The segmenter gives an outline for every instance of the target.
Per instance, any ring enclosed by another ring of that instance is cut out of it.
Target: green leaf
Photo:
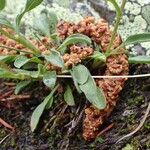
[[[81,90],[85,95],[86,97],[89,101],[91,103],[96,107],[99,109],[104,109],[106,106],[106,99],[104,94],[102,90],[102,89],[97,88],[97,87],[94,80],[93,79],[89,73],[89,77],[88,80],[85,84],[81,85],[79,85],[79,86]]]
[[[121,16],[122,14],[122,13],[121,9],[116,1],[117,0],[106,0],[113,4],[114,7],[116,11],[117,15],[117,16]]]
[[[106,56],[102,53],[98,51],[94,51],[94,54],[90,57],[97,61],[107,62],[106,61]]]
[[[145,42],[150,42],[150,33],[140,33],[142,34],[137,34],[129,36],[125,41],[123,44],[123,45],[127,46],[128,45],[140,43]]]
[[[22,81],[20,82],[16,85],[15,92],[16,95],[20,93],[23,89],[29,85],[32,81]]]
[[[6,64],[4,62],[0,61],[0,78],[7,79],[20,79],[20,80],[24,79],[24,75],[21,75],[17,73],[13,70]]]
[[[12,39],[23,45],[31,50],[35,53],[38,54],[36,53],[40,53],[40,50],[35,47],[35,45],[33,45],[31,41],[27,39],[24,35],[20,34],[18,36],[17,34],[14,38],[10,38]]]
[[[5,36],[21,44],[27,48],[28,48],[33,51],[32,52],[32,53],[37,55],[38,54],[39,55],[41,51],[34,46],[31,41],[28,40],[23,34],[19,33],[19,36],[17,33],[16,35],[10,34],[1,28],[0,29],[0,33],[4,34]]]
[[[46,109],[50,109],[52,106],[54,100],[53,96],[49,101],[46,106]]]
[[[56,71],[47,71],[43,76],[43,81],[45,85],[52,89],[53,89],[56,83],[57,76]]]
[[[14,65],[16,68],[20,68],[26,64],[30,62],[38,63],[39,64],[43,62],[38,58],[37,57],[33,57],[30,59],[25,56],[21,55],[17,57],[14,63]]]
[[[71,72],[70,70],[70,73],[72,76],[74,83],[75,86],[79,94],[83,93],[82,92],[75,77],[72,70]]]
[[[45,68],[44,65],[40,64],[38,64],[38,68],[37,75],[36,73],[34,77],[37,78],[42,77],[45,72]]]
[[[74,34],[65,39],[65,41],[59,46],[57,50],[60,51],[61,51],[63,50],[65,53],[64,48],[65,48],[70,45],[78,43],[84,43],[90,45],[92,42],[90,38],[88,36],[80,34]]]
[[[88,80],[89,72],[87,68],[83,65],[78,65],[74,67],[73,66],[72,72],[76,80],[79,84],[83,84]]]
[[[44,1],[42,0],[27,0],[25,8],[23,12],[17,16],[16,20],[16,24],[17,30],[18,30],[21,20],[23,17],[25,13],[30,11],[39,5]]]
[[[134,57],[129,57],[128,59],[129,63],[134,64],[150,64],[150,56],[136,56]]]
[[[6,4],[6,1],[4,0],[0,0],[0,11],[4,9]]]
[[[50,100],[51,102],[52,98],[53,94],[54,94],[58,87],[58,84],[51,92],[44,100],[41,104],[37,106],[37,107],[34,111],[31,117],[30,128],[31,126],[31,131],[34,132],[37,127],[38,124],[43,113],[46,108],[47,105],[47,108]]]
[[[49,25],[50,30],[50,34],[54,34],[56,31],[57,26],[58,22],[58,19],[56,13],[51,11],[51,12],[48,13]]]
[[[32,78],[36,78],[34,79],[38,78],[38,74],[40,74],[38,72],[40,71],[29,71],[21,69],[14,69],[15,72],[23,76],[26,76]]]
[[[4,56],[0,56],[0,61],[4,62],[8,62],[9,63],[14,61],[16,57],[16,55],[2,55]]]
[[[67,85],[66,90],[64,94],[64,99],[69,106],[74,106],[75,105],[74,98],[72,92],[72,91],[69,85]]]
[[[38,64],[42,64],[43,62],[37,57],[34,57],[30,58],[29,62],[33,62]]]
[[[26,12],[30,11],[39,5],[44,1],[42,0],[27,0],[25,10]]]
[[[60,55],[57,51],[51,50],[51,54],[49,55],[43,55],[44,58],[53,65],[57,66],[61,68],[65,67],[64,66],[64,62]]]
[[[50,27],[49,22],[47,15],[44,13],[40,14],[36,19],[35,17],[33,23],[34,21],[34,28],[35,28],[39,31],[46,36],[48,36],[49,38],[50,34],[50,29],[49,25]]]
[[[0,25],[2,25],[12,29],[14,29],[14,27],[12,23],[10,21],[3,17],[0,17]]]
[[[30,59],[25,56],[21,56],[23,55],[19,56],[18,56],[15,61],[14,64],[14,65],[16,68],[20,68],[28,62],[29,62]]]
[[[85,84],[79,85],[79,86],[81,90],[85,95],[86,97],[89,101],[90,102],[96,107],[99,109],[104,109],[106,106],[106,98],[102,90],[102,89],[97,88],[97,87],[94,80],[90,74],[89,72],[88,80],[84,83]],[[82,75],[82,72],[81,73]]]

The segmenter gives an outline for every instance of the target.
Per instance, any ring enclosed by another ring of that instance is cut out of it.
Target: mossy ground
[[[78,117],[83,115],[82,108],[79,108],[80,104],[76,104],[78,108],[69,108],[61,101],[61,94],[57,94],[57,101],[54,105],[53,109],[44,113],[37,131],[34,133],[31,132],[30,127],[30,118],[33,110],[36,105],[41,101],[44,94],[42,94],[43,87],[38,88],[34,89],[33,99],[27,102],[23,103],[18,103],[14,108],[10,110],[0,106],[0,116],[5,120],[16,128],[16,131],[12,132],[6,129],[1,125],[0,128],[0,142],[6,135],[10,134],[4,142],[0,146],[0,150],[64,150],[68,148],[68,150],[107,150],[118,150],[130,145],[133,150],[137,150],[139,149],[146,150],[150,149],[150,115],[141,130],[137,132],[134,136],[125,140],[118,144],[114,143],[122,136],[127,134],[136,128],[140,121],[146,109],[146,105],[150,99],[150,78],[140,78],[138,79],[132,79],[128,80],[124,89],[120,95],[120,98],[116,107],[111,116],[104,125],[103,128],[107,127],[109,124],[113,123],[115,124],[113,128],[100,137],[98,137],[95,141],[90,143],[86,143],[83,139],[81,135],[82,131],[82,122],[81,124],[82,117]],[[132,66],[130,70],[132,74],[147,73],[150,68],[147,66]],[[74,119],[74,123],[67,124]]]

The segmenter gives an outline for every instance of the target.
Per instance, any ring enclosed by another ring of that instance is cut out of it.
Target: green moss
[[[146,122],[148,123],[145,123],[144,128],[148,130],[150,130],[150,122]]]
[[[133,145],[133,150],[138,150],[140,146],[140,140],[136,137],[132,139],[131,142],[132,147]]]
[[[148,150],[149,148],[150,150],[150,139],[149,139],[146,144]]]
[[[138,106],[144,103],[145,101],[144,96],[140,95],[139,97],[138,95],[134,97],[128,99],[128,105],[131,106],[135,106],[133,105]]]
[[[124,148],[121,149],[123,150],[133,150],[133,146],[131,144],[127,144]]]

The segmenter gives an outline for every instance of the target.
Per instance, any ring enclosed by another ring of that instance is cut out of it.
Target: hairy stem
[[[116,10],[117,16],[116,24],[115,24],[113,32],[111,38],[110,42],[106,51],[106,52],[110,52],[114,41],[116,36],[117,32],[120,22],[121,18],[122,20],[122,14],[124,13],[122,13],[124,9],[126,2],[126,0],[123,0],[121,6],[121,8],[119,8],[118,3],[117,5],[116,1],[112,0],[107,0],[109,1],[113,4]]]

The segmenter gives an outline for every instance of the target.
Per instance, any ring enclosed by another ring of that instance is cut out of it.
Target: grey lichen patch
[[[125,9],[125,13],[127,13],[135,15],[139,15],[141,11],[141,6],[139,4],[131,2],[127,2],[126,5]]]
[[[46,10],[55,12],[59,20],[61,19],[72,22],[79,22],[82,18],[86,16],[91,15],[95,16],[95,18],[99,18],[97,11],[95,11],[93,7],[92,8],[89,2],[91,1],[87,0],[48,0],[44,0],[44,2],[30,13],[29,13],[24,17],[23,21],[26,27],[26,34],[30,36],[31,30],[32,25],[33,27],[33,18],[39,14],[42,10],[46,9]],[[125,39],[129,36],[134,34],[146,32],[150,32],[150,0],[128,0],[125,9],[125,13],[124,15],[122,24],[120,26],[119,32],[121,35],[123,39]],[[17,13],[21,11],[25,4],[26,0],[13,0],[12,4],[11,0],[7,0],[7,6],[3,14],[7,15],[9,19],[14,21],[14,19],[17,14]],[[143,50],[147,49],[146,54],[150,56],[150,42],[139,44],[144,48]],[[103,13],[107,15],[106,19],[108,19],[108,17],[113,17],[110,15],[108,15],[107,9],[102,9]],[[108,2],[111,13],[113,13],[114,7],[109,3]],[[135,53],[137,47],[131,46],[130,46],[133,51],[133,53]],[[97,0],[96,2],[98,6],[102,3],[102,0]],[[118,3],[121,4],[122,0],[117,0]]]
[[[123,22],[121,26],[120,27],[120,33],[123,39],[125,39],[129,36],[135,34],[146,32],[150,32],[150,0],[129,0],[126,4],[125,9],[125,13],[123,18]],[[150,55],[150,42],[146,42],[148,43],[142,43],[140,44],[143,48],[147,50],[146,55]],[[135,54],[136,50],[137,47],[134,47],[133,45],[131,46],[130,47],[134,54]],[[122,0],[118,0],[116,1],[120,4]],[[114,10],[114,8],[109,4],[111,9]]]

